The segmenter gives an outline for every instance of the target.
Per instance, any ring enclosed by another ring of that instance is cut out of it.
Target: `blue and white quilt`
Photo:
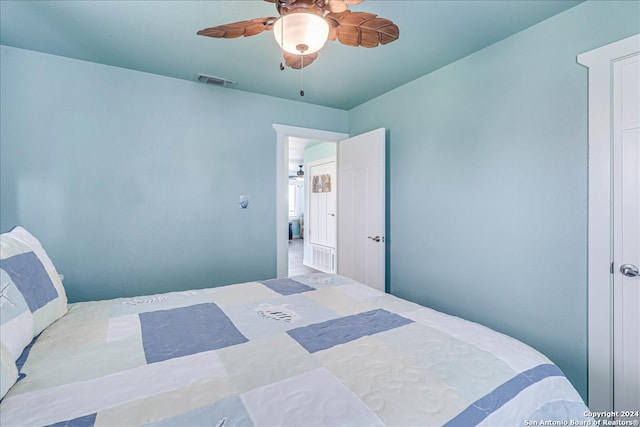
[[[67,314],[45,329],[17,362],[22,378],[9,391],[0,404],[1,426],[71,425],[76,426],[339,426],[494,426],[523,425],[530,420],[581,420],[588,410],[572,385],[548,358],[519,341],[479,325],[402,300],[340,276],[325,273],[160,295],[71,304]]]

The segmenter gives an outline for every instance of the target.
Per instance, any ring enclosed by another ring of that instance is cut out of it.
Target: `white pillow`
[[[37,336],[44,329],[67,312],[67,300],[65,291],[59,275],[55,267],[38,240],[23,228],[19,226],[0,236],[0,268],[7,274],[26,302],[33,316],[33,337]],[[5,288],[5,281],[1,286]]]
[[[16,227],[9,232],[0,235],[0,328],[1,372],[0,391],[3,396],[19,377],[15,362],[20,356],[27,345],[48,326],[64,315],[67,310],[67,298],[59,275],[50,259],[45,252],[39,241],[22,227]]]
[[[34,335],[33,320],[33,316],[28,306],[26,301],[11,279],[9,275],[4,269],[0,269],[0,341],[4,349],[12,356],[14,361],[18,359],[24,349],[32,340]],[[0,268],[4,266],[0,260]]]

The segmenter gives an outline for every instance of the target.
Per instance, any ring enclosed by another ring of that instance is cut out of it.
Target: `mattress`
[[[585,420],[586,406],[564,374],[545,356],[521,342],[479,325],[385,294],[344,277],[324,273],[150,296],[70,304],[67,313],[38,335],[17,362],[21,377],[0,403],[1,426],[71,425],[76,426],[310,426],[489,426],[526,425],[543,420]]]

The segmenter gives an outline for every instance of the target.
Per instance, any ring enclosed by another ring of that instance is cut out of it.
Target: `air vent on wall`
[[[218,77],[205,75],[198,73],[195,79],[199,82],[212,85],[225,87],[230,88],[235,87],[238,82]]]

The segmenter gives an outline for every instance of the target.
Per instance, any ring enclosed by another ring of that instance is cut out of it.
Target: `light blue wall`
[[[275,196],[276,123],[342,132],[347,131],[347,112],[70,59],[1,46],[0,207],[0,228],[4,231],[20,223],[40,238],[65,278],[65,286],[71,301],[143,294],[200,287],[274,277],[276,273]],[[241,210],[238,205],[240,193],[250,196],[249,209]]]
[[[587,70],[575,62],[577,54],[640,32],[639,2],[586,2],[548,20],[349,111],[350,135],[381,127],[388,128],[390,228],[388,246],[390,253],[390,289],[393,294],[481,323],[514,336],[544,352],[562,368],[582,395],[586,397],[587,367]]]

